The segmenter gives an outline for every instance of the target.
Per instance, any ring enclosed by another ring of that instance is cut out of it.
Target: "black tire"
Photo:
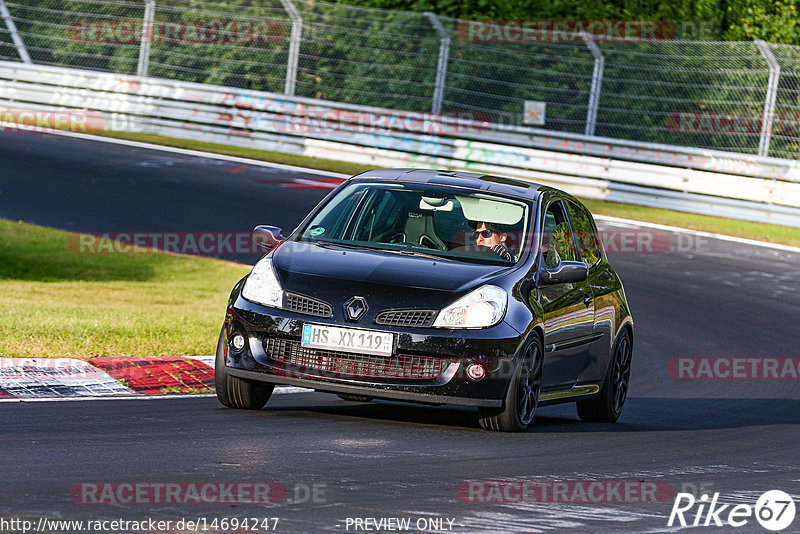
[[[517,363],[514,375],[509,385],[503,408],[478,408],[478,419],[481,427],[488,430],[508,432],[521,432],[526,430],[533,420],[539,401],[541,392],[543,353],[540,341],[537,336],[526,348],[522,358]]]
[[[373,400],[373,397],[366,396],[362,395],[350,394],[341,393],[336,395],[345,401],[356,402],[369,402]]]
[[[231,408],[254,410],[259,410],[267,403],[274,389],[274,385],[251,382],[228,374],[226,364],[226,344],[223,329],[220,333],[216,352],[215,367],[215,384],[217,399],[225,406]]]
[[[612,423],[617,421],[621,415],[628,392],[633,348],[631,337],[627,330],[623,330],[617,340],[601,392],[598,396],[590,400],[577,402],[577,411],[581,420],[589,422],[601,422]]]

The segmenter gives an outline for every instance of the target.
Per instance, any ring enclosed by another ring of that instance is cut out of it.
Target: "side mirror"
[[[282,231],[279,227],[260,225],[254,228],[252,237],[254,242],[258,245],[268,250],[271,250],[276,247],[286,239],[281,234]]]
[[[540,278],[542,285],[550,285],[562,283],[575,283],[585,281],[588,277],[588,267],[583,262],[569,261],[561,261],[555,268],[543,270]]]

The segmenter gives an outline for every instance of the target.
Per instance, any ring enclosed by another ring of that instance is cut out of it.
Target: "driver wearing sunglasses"
[[[509,261],[513,261],[514,257],[506,246],[506,242],[508,238],[508,233],[498,228],[491,223],[480,222],[471,224],[475,230],[471,235],[479,247],[489,247],[495,253],[505,260]]]

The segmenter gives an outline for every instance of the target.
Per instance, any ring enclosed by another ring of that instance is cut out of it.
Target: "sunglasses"
[[[485,239],[490,239],[494,233],[492,230],[485,229],[487,230],[477,231],[473,232],[472,237],[477,240],[479,236],[483,237]]]

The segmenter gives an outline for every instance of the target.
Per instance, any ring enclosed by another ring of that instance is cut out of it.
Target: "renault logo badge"
[[[365,299],[359,296],[354,296],[345,303],[345,313],[348,321],[355,322],[362,318],[368,309],[368,306]]]

